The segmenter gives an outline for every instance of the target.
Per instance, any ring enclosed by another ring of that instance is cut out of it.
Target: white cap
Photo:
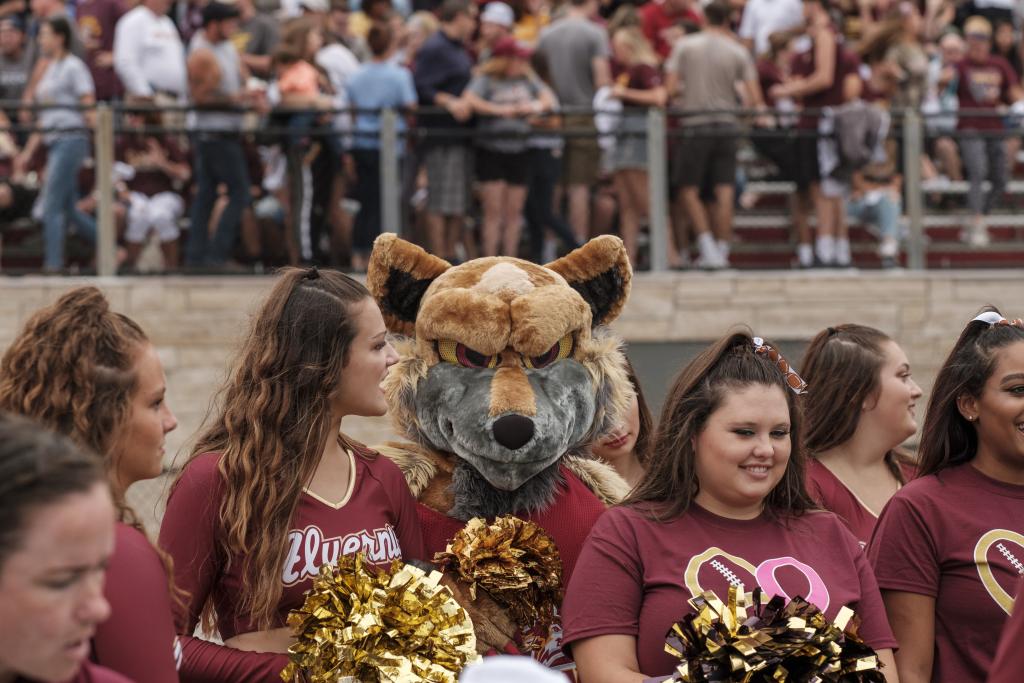
[[[491,2],[486,5],[483,12],[478,19],[482,22],[487,22],[497,24],[510,29],[514,24],[514,13],[511,7],[507,4],[503,2]]]
[[[300,0],[299,7],[313,12],[326,13],[329,11],[329,6],[327,0]]]
[[[503,656],[484,657],[480,662],[467,666],[463,671],[459,679],[459,683],[566,683],[565,675],[545,667],[529,657]]]

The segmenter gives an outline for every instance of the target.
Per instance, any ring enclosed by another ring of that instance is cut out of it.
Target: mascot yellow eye
[[[437,353],[444,361],[465,367],[480,369],[497,367],[498,355],[486,355],[473,350],[463,344],[450,340],[437,341]]]
[[[543,368],[559,360],[569,357],[573,351],[574,345],[573,335],[570,334],[565,336],[554,345],[546,352],[539,356],[529,357],[525,358],[525,363],[528,368],[535,369]]]

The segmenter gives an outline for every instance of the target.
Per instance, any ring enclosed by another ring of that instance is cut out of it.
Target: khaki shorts
[[[578,136],[566,138],[563,156],[563,167],[562,180],[565,185],[593,185],[597,180],[601,163],[601,153],[597,140],[597,130],[594,124],[592,115],[566,115],[564,121],[565,128],[576,131],[589,130],[594,132],[593,136]]]

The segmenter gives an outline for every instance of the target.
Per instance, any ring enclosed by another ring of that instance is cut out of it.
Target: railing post
[[[401,222],[401,188],[399,176],[399,144],[397,132],[398,114],[392,109],[388,108],[381,111],[380,144],[380,172],[381,232],[389,231],[399,234],[403,232]]]
[[[907,244],[908,264],[909,268],[915,270],[923,270],[926,264],[925,253],[926,248],[923,221],[923,200],[921,184],[921,162],[924,129],[922,118],[916,110],[908,108],[903,111],[903,162],[905,210],[909,225],[909,236]]]
[[[96,255],[97,273],[101,276],[115,276],[117,271],[116,254],[116,234],[114,212],[113,168],[114,160],[114,121],[113,112],[109,103],[99,103],[96,112],[96,124],[94,140],[94,151],[96,166],[96,182],[98,194]]]
[[[666,114],[663,109],[653,107],[648,109],[646,130],[647,140],[649,208],[650,257],[651,269],[656,272],[668,270],[668,220],[667,197],[668,190],[667,177]]]

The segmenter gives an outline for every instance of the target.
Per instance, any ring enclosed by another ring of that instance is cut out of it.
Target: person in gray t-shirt
[[[731,242],[737,146],[740,131],[737,116],[729,111],[750,107],[764,107],[755,65],[748,52],[728,30],[731,8],[726,0],[715,0],[705,8],[706,28],[703,32],[678,39],[665,66],[667,89],[670,97],[680,94],[681,108],[688,112],[718,110],[714,113],[687,114],[680,121],[686,134],[673,145],[673,153],[676,157],[674,185],[679,187],[682,200],[691,221],[700,253],[699,265],[707,270],[727,267]],[[708,209],[701,200],[701,189],[712,186],[715,198],[714,236]]]
[[[64,267],[64,244],[66,223],[70,222],[75,225],[79,234],[91,241],[95,241],[95,221],[77,209],[78,191],[78,174],[89,151],[88,128],[85,115],[76,107],[93,105],[95,101],[93,80],[87,66],[69,50],[72,32],[70,23],[63,16],[43,20],[37,38],[40,55],[49,61],[34,90],[35,104],[55,106],[39,110],[36,123],[41,130],[32,134],[23,150],[15,159],[15,175],[21,175],[41,143],[47,147],[47,164],[43,191],[44,267],[47,271],[58,271]]]
[[[552,87],[561,105],[565,107],[592,107],[596,90],[610,83],[609,40],[605,31],[591,20],[597,15],[598,0],[572,0],[564,16],[542,32],[536,52],[548,65]],[[569,198],[569,221],[577,241],[582,242],[588,238],[590,189],[595,182],[600,165],[600,155],[592,115],[585,114],[564,117],[565,128],[580,130],[592,130],[594,135],[567,138],[564,151],[563,180]]]

